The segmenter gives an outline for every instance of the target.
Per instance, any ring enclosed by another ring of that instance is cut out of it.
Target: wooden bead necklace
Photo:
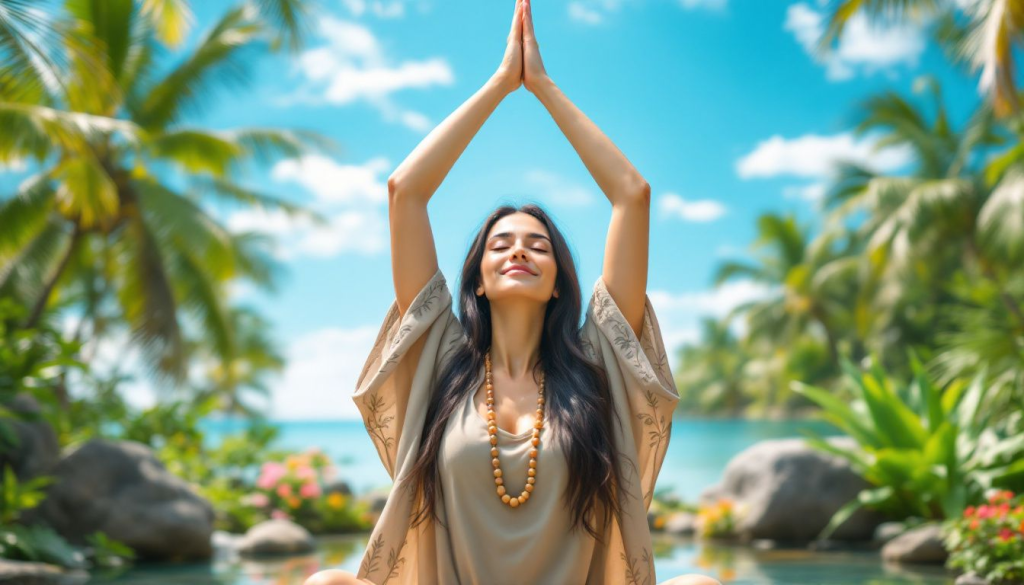
[[[530,457],[525,488],[519,496],[513,497],[508,494],[506,489],[498,455],[497,442],[497,433],[498,429],[494,409],[494,399],[490,355],[489,349],[485,355],[486,375],[486,397],[488,429],[490,436],[492,463],[497,495],[501,500],[512,508],[516,508],[528,500],[536,482],[536,475],[538,448],[540,444],[540,433],[543,426],[543,414],[545,401],[544,394],[545,377],[542,371],[539,387],[539,397],[537,401],[536,420],[532,434],[532,448],[529,453]]]

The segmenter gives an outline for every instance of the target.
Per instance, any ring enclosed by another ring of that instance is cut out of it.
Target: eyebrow
[[[547,240],[550,244],[550,239],[546,236],[542,234],[538,233],[529,233],[525,235],[528,239],[532,238],[537,239],[537,238]],[[514,235],[513,233],[509,232],[503,232],[496,234],[492,235],[488,240],[489,241],[496,238],[510,237]]]

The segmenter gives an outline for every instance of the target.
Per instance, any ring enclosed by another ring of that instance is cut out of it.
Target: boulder
[[[288,520],[280,519],[272,519],[255,525],[249,529],[242,540],[238,543],[237,550],[240,555],[251,556],[294,554],[305,554],[315,550],[315,541],[312,535],[304,528]]]
[[[324,486],[323,493],[325,496],[334,493],[339,493],[344,496],[351,496],[353,493],[348,483],[343,480],[338,479],[331,482]]]
[[[667,533],[680,536],[692,536],[696,531],[696,515],[686,512],[677,512],[669,515],[663,530]]]
[[[877,546],[884,545],[907,531],[907,527],[901,522],[884,522],[877,527],[874,534],[873,540]]]
[[[927,524],[907,531],[887,543],[882,549],[882,558],[888,562],[914,564],[944,564],[948,556],[943,540],[942,530],[940,524]]]
[[[86,535],[98,530],[134,549],[141,559],[152,560],[208,559],[212,554],[211,539],[214,517],[213,507],[194,491],[188,483],[167,471],[148,446],[130,441],[91,440],[74,449],[68,449],[52,472],[58,480],[48,488],[46,500],[38,507],[29,511],[24,519],[28,523],[42,522],[52,527],[73,544],[84,545]]]
[[[967,573],[957,577],[954,585],[991,585],[990,581],[974,573]]]
[[[788,542],[805,542],[815,539],[828,523],[835,512],[855,498],[868,484],[841,458],[812,449],[803,439],[784,439],[759,442],[735,456],[728,464],[721,483],[706,490],[701,496],[702,503],[711,503],[724,498],[736,503],[737,535],[745,539],[766,539]],[[859,510],[832,534],[831,539],[850,541],[866,541],[872,538],[875,528],[884,519],[868,510]],[[853,443],[846,438],[830,439],[840,446],[849,447]]]
[[[89,574],[81,569],[67,570],[61,567],[45,563],[33,562],[26,562],[0,559],[0,585],[83,585],[89,581]]]
[[[0,451],[0,478],[5,467],[9,465],[17,477],[23,481],[49,473],[59,460],[60,449],[56,432],[46,420],[41,418],[41,407],[33,396],[20,392],[7,407],[14,412],[29,415],[37,420],[6,420],[2,423],[10,427],[18,445],[6,451]]]

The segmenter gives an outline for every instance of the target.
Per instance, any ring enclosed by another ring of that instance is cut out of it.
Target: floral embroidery
[[[395,440],[393,436],[387,436],[384,431],[389,428],[390,422],[396,417],[392,416],[384,416],[384,399],[374,391],[369,397],[367,404],[367,409],[370,414],[364,421],[364,425],[370,435],[372,440],[381,446],[385,455],[388,471],[391,472],[393,465],[391,454],[391,450],[394,445]]]
[[[655,427],[647,430],[647,434],[650,441],[648,447],[652,449],[651,455],[652,461],[658,461],[658,451],[663,441],[667,449],[671,426],[671,420],[666,423],[664,415],[659,413],[658,407],[659,399],[653,391],[645,391],[647,405],[651,412],[642,412],[636,414],[637,419],[641,420],[645,427]],[[644,496],[646,506],[653,496],[654,487],[653,482],[648,491]]]
[[[361,564],[358,577],[363,578],[369,578],[378,568],[379,557],[384,544],[384,540],[383,535],[379,535],[370,545],[368,553]],[[381,584],[384,585],[391,579],[397,577],[399,573],[399,568],[406,559],[398,556],[407,543],[405,539],[397,551],[392,547],[389,552],[387,564],[386,568],[388,572]]]
[[[638,560],[634,557],[628,561],[625,552],[620,552],[620,557],[627,565],[625,572],[625,583],[632,585],[644,585],[652,583],[653,567],[652,559],[648,549],[644,546],[641,560],[646,568],[647,576],[641,579],[640,570],[642,569],[638,565]]]

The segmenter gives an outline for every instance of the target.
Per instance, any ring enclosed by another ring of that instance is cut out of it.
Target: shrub
[[[984,372],[969,382],[957,380],[942,388],[934,385],[915,356],[911,355],[913,378],[908,384],[897,384],[876,364],[863,372],[844,359],[845,379],[854,389],[853,403],[840,400],[827,390],[796,382],[793,389],[821,405],[825,418],[856,440],[857,446],[852,449],[841,448],[809,433],[809,442],[818,449],[845,458],[858,473],[874,486],[860,493],[858,498],[838,511],[821,535],[825,537],[862,505],[876,509],[898,520],[912,517],[943,519],[959,516],[968,504],[982,501],[984,492],[994,487],[1011,488],[1024,482],[1024,437],[1006,431],[1021,415],[1003,416],[999,427],[991,425],[995,415],[982,408],[987,390]]]
[[[948,522],[946,532],[946,547],[951,552],[947,566],[976,574],[994,583],[1024,583],[1024,495],[1015,495],[1009,491],[999,491],[991,495],[985,504],[967,507],[960,518]]]

